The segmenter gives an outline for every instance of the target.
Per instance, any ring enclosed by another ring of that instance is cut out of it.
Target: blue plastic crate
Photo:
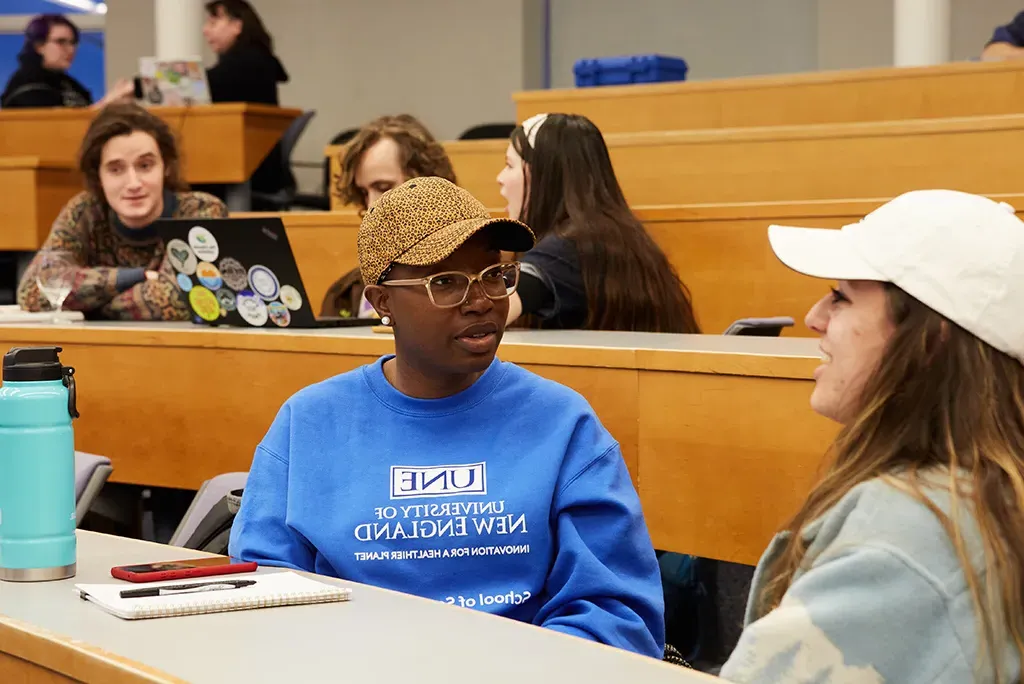
[[[685,80],[688,66],[684,59],[659,55],[637,55],[578,60],[574,66],[576,87],[584,87],[677,81]]]

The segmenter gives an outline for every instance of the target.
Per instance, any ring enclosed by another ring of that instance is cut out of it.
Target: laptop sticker
[[[267,307],[270,319],[274,324],[280,327],[285,327],[289,325],[291,319],[291,315],[287,307],[283,303],[276,301],[268,303]]]
[[[260,265],[254,265],[249,269],[248,276],[249,283],[253,291],[266,301],[272,301],[278,298],[280,291],[280,285],[277,276],[267,267]]]
[[[197,265],[197,258],[187,243],[180,239],[173,239],[167,242],[167,251],[168,257],[173,267],[178,271],[187,275],[191,275],[195,273]]]
[[[216,260],[219,254],[219,245],[211,232],[202,226],[196,226],[190,229],[188,236],[188,242],[197,257],[203,261],[210,262]]]
[[[376,311],[366,298],[365,290],[361,296],[357,316],[359,318],[365,319],[378,317]]]
[[[245,290],[248,286],[248,277],[245,269],[240,262],[231,257],[226,257],[220,261],[220,274],[225,284],[232,289],[236,291]]]
[[[191,278],[187,275],[183,273],[177,273],[177,282],[180,288],[184,293],[188,293],[193,288],[193,284]]]
[[[195,313],[204,320],[212,322],[218,319],[221,315],[220,310],[221,308],[216,296],[207,288],[200,286],[194,286],[189,293],[189,300]]]
[[[268,310],[266,304],[261,298],[250,291],[244,290],[238,294],[236,301],[237,311],[242,318],[251,325],[259,327],[264,325],[268,319]]]
[[[199,262],[196,273],[201,284],[211,290],[216,290],[220,288],[223,283],[221,275],[217,268],[213,264],[206,262]]]
[[[280,300],[289,310],[296,311],[300,309],[303,301],[301,296],[296,288],[290,285],[285,285],[280,288]]]
[[[226,312],[236,310],[236,295],[232,290],[225,288],[221,288],[215,293],[222,310]]]

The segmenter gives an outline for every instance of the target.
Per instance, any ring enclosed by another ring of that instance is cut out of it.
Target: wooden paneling
[[[487,207],[505,207],[506,202],[500,195],[497,176],[503,167],[508,142],[503,140],[476,140],[472,141],[445,141],[444,146],[452,163],[458,184],[467,190]],[[333,145],[325,148],[325,154],[330,160],[331,179],[337,178],[340,173],[340,159],[344,152],[345,145]],[[332,210],[336,210],[350,208],[345,206],[335,192],[333,179],[330,192]]]
[[[754,565],[769,539],[798,509],[817,476],[824,449],[834,435],[837,427],[807,409],[810,385],[783,378],[756,377],[737,382],[737,378],[723,375],[653,372],[640,374],[640,442],[638,487],[655,548],[692,549],[715,549],[715,557]]]
[[[913,189],[941,187],[979,193],[1012,193],[1024,190],[1024,170],[1007,151],[1024,145],[1024,115],[873,123],[652,133],[620,134],[608,137],[613,164],[630,205],[792,201],[863,197],[892,197]]]
[[[925,120],[609,134],[606,138],[616,175],[631,206],[823,200],[851,197],[892,197],[909,190],[940,187],[979,193],[1011,193],[1024,191],[1024,170],[1007,151],[1024,146],[1024,114]],[[460,141],[445,144],[460,183],[487,206],[504,207],[495,178],[504,163],[505,141]]]
[[[584,395],[621,446],[659,548],[748,563],[755,562],[780,522],[788,518],[807,489],[835,428],[811,412],[808,404],[813,368],[818,365],[817,340],[580,332],[509,332],[500,350],[501,357],[571,387]],[[75,423],[77,448],[112,458],[115,481],[192,488],[218,473],[249,469],[253,452],[285,399],[301,388],[366,363],[393,350],[393,337],[363,332],[261,331],[198,328],[190,325],[83,324],[63,326],[0,326],[0,349],[27,345],[60,344],[64,363],[75,367],[81,416]]]
[[[797,326],[783,334],[809,335],[802,318],[813,303],[826,292],[829,283],[798,274],[782,265],[773,254],[767,239],[767,227],[772,224],[834,228],[853,223],[887,200],[883,199],[866,199],[788,203],[749,203],[637,207],[636,212],[689,288],[702,329],[708,333],[721,333],[734,321],[743,317],[788,315],[794,318]],[[351,210],[320,213],[289,213],[281,214],[311,302],[317,310],[329,284],[357,265],[356,242],[359,216]],[[1024,219],[1024,194],[990,196],[1015,206]]]
[[[913,68],[882,68],[819,72],[675,83],[519,92],[514,95],[518,122],[543,111],[585,114],[605,133],[880,121],[1018,113],[1024,112],[1024,63],[1013,60],[1004,62],[965,62]]]
[[[191,183],[238,183],[247,181],[300,111],[263,105],[228,103],[191,107],[155,107],[150,110],[166,121],[178,138],[184,164],[185,178]],[[89,123],[96,114],[96,110],[73,108],[50,109],[14,109],[0,111],[0,156],[35,156],[58,162],[74,163]]]
[[[81,177],[70,163],[41,160],[37,157],[0,157],[0,251],[33,251],[43,243],[62,206],[83,187]]]

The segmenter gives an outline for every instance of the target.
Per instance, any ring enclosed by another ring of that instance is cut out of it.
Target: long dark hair
[[[242,28],[235,45],[250,45],[265,49],[269,53],[273,54],[273,40],[255,9],[245,0],[213,0],[205,5],[206,12],[212,17],[216,16],[221,9],[228,17],[241,21]]]
[[[38,52],[37,47],[48,40],[50,32],[54,26],[60,25],[68,27],[72,31],[75,42],[80,41],[80,32],[77,26],[63,15],[57,14],[42,14],[33,18],[26,27],[24,34],[24,43],[18,55],[20,63],[32,64],[38,66],[42,66],[42,57]]]
[[[699,333],[688,291],[663,252],[629,208],[615,175],[606,144],[599,129],[585,116],[571,114],[552,114],[547,117],[537,132],[535,146],[531,146],[522,125],[513,130],[510,142],[528,167],[521,218],[531,227],[539,240],[552,233],[573,241],[577,249],[587,298],[587,318],[583,327],[587,329],[683,333]]]

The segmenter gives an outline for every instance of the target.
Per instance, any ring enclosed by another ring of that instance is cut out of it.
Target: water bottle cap
[[[4,382],[30,382],[62,380],[64,375],[63,369],[58,355],[62,348],[56,347],[16,348],[11,349],[3,358],[2,375]]]

